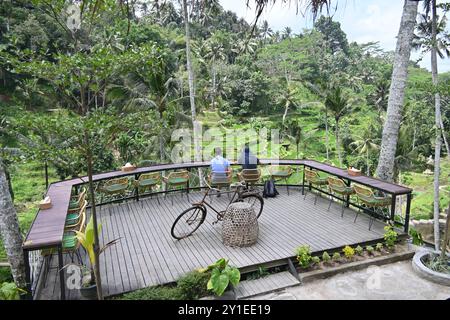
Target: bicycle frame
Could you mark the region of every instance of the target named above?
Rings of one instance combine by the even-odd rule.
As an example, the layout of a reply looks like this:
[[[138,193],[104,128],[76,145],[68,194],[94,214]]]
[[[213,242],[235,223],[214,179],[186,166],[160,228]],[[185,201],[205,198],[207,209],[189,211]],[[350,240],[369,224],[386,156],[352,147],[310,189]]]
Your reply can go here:
[[[237,194],[237,199],[241,198],[241,194],[244,192],[240,191],[241,186],[239,186],[233,191],[228,191],[222,192],[224,194],[233,193],[233,195],[230,200],[225,210],[219,211],[210,204],[206,199],[209,194],[210,190],[218,190],[220,193],[221,191],[220,190],[213,188],[209,186],[209,187],[205,193],[204,193],[203,197],[200,202],[196,203],[193,204],[196,205],[206,206],[213,210],[220,217],[220,213],[227,210],[231,203],[235,201]]]

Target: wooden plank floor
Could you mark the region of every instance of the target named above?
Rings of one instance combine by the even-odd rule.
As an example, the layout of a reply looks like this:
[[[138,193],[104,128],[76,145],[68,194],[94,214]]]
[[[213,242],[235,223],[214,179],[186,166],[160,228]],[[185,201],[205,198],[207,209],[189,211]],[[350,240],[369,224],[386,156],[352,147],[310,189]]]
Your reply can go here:
[[[204,267],[222,257],[229,258],[232,265],[242,268],[287,258],[293,256],[296,246],[308,244],[314,252],[381,239],[384,232],[382,223],[376,220],[369,232],[368,227],[369,218],[361,213],[354,224],[355,211],[347,209],[343,218],[341,218],[340,204],[334,203],[327,212],[328,200],[320,197],[314,206],[314,196],[309,193],[305,201],[299,189],[291,188],[291,194],[287,195],[284,187],[280,187],[280,197],[265,200],[264,209],[259,221],[260,232],[257,244],[247,248],[233,248],[224,246],[221,241],[221,223],[211,225],[216,217],[208,210],[207,221],[190,237],[179,242],[171,237],[170,230],[174,219],[191,204],[184,195],[176,194],[167,195],[167,199],[160,195],[160,205],[156,198],[147,198],[120,204],[107,205],[100,208],[99,216],[102,224],[101,242],[105,243],[116,238],[121,238],[120,242],[107,250],[101,259],[101,269],[103,289],[105,297],[141,288],[175,281],[182,275],[197,268]],[[59,278],[54,267],[49,273],[45,286],[37,296],[41,299],[59,299]],[[213,206],[225,207],[228,197],[224,195],[220,198],[212,197]],[[68,299],[79,299],[78,290],[66,290]],[[190,192],[190,201],[200,200],[201,192]],[[56,267],[57,260],[55,256],[52,260],[52,265]],[[71,260],[65,256],[66,263]],[[174,200],[172,206],[170,197]],[[84,262],[87,257],[83,254]]]

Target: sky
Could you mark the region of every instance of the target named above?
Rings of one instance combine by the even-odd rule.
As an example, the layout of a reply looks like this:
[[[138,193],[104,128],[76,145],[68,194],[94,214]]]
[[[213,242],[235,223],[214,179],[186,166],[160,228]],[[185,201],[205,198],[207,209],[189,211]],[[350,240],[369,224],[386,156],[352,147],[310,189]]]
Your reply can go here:
[[[333,19],[341,23],[341,27],[346,34],[349,41],[355,41],[359,43],[363,43],[377,41],[384,50],[395,50],[396,42],[396,38],[400,24],[404,0],[337,0],[337,7],[333,7],[330,11],[330,15],[333,15]],[[299,33],[305,28],[311,28],[313,24],[312,15],[305,11],[304,7],[300,7],[297,14],[296,0],[292,0],[290,6],[278,0],[276,4],[268,8],[260,18],[260,21],[267,20],[274,31],[281,31],[288,25],[293,31],[293,33]],[[246,0],[221,0],[220,2],[224,9],[232,11],[250,23],[254,22],[255,16],[253,2],[254,1],[250,0],[250,9],[246,5]],[[438,59],[438,66],[439,72],[445,72],[450,71],[450,59]],[[430,55],[427,53],[419,64],[425,68],[430,69]],[[411,60],[416,60],[420,57],[420,53],[414,51],[411,56]],[[421,10],[421,4],[419,4],[419,10]]]

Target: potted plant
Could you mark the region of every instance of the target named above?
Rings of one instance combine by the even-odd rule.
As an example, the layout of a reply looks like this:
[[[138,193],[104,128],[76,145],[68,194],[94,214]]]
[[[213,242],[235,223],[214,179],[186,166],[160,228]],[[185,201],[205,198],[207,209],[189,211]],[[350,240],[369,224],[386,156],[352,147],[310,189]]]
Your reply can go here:
[[[223,258],[210,265],[206,268],[198,270],[201,272],[210,272],[211,276],[207,284],[207,289],[213,292],[218,300],[236,300],[236,296],[234,291],[234,287],[237,286],[240,280],[240,272],[236,267],[232,267],[227,263],[230,261]]]
[[[450,286],[450,256],[447,252],[448,243],[450,238],[450,202],[448,207],[443,241],[441,242],[440,251],[436,250],[430,250],[426,249],[418,250],[415,254],[412,261],[413,269],[422,277],[430,281],[443,285]]]
[[[91,300],[97,299],[97,288],[94,270],[95,270],[94,237],[94,229],[92,215],[90,220],[86,227],[84,231],[75,231],[77,239],[86,251],[88,253],[89,261],[89,266],[84,266],[84,270],[80,290],[80,294],[85,298]],[[99,254],[103,253],[107,248],[115,244],[120,239],[116,239],[111,241],[106,244],[100,249]],[[98,234],[102,233],[101,232],[101,224],[98,225]]]

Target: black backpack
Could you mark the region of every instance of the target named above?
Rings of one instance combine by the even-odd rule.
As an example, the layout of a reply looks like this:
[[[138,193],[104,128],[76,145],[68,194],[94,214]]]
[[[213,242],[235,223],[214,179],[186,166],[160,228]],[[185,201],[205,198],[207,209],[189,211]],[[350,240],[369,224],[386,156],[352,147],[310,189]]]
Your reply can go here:
[[[276,189],[275,184],[273,179],[270,179],[264,183],[263,197],[266,198],[271,197],[271,198],[275,197],[279,194],[277,190]]]

